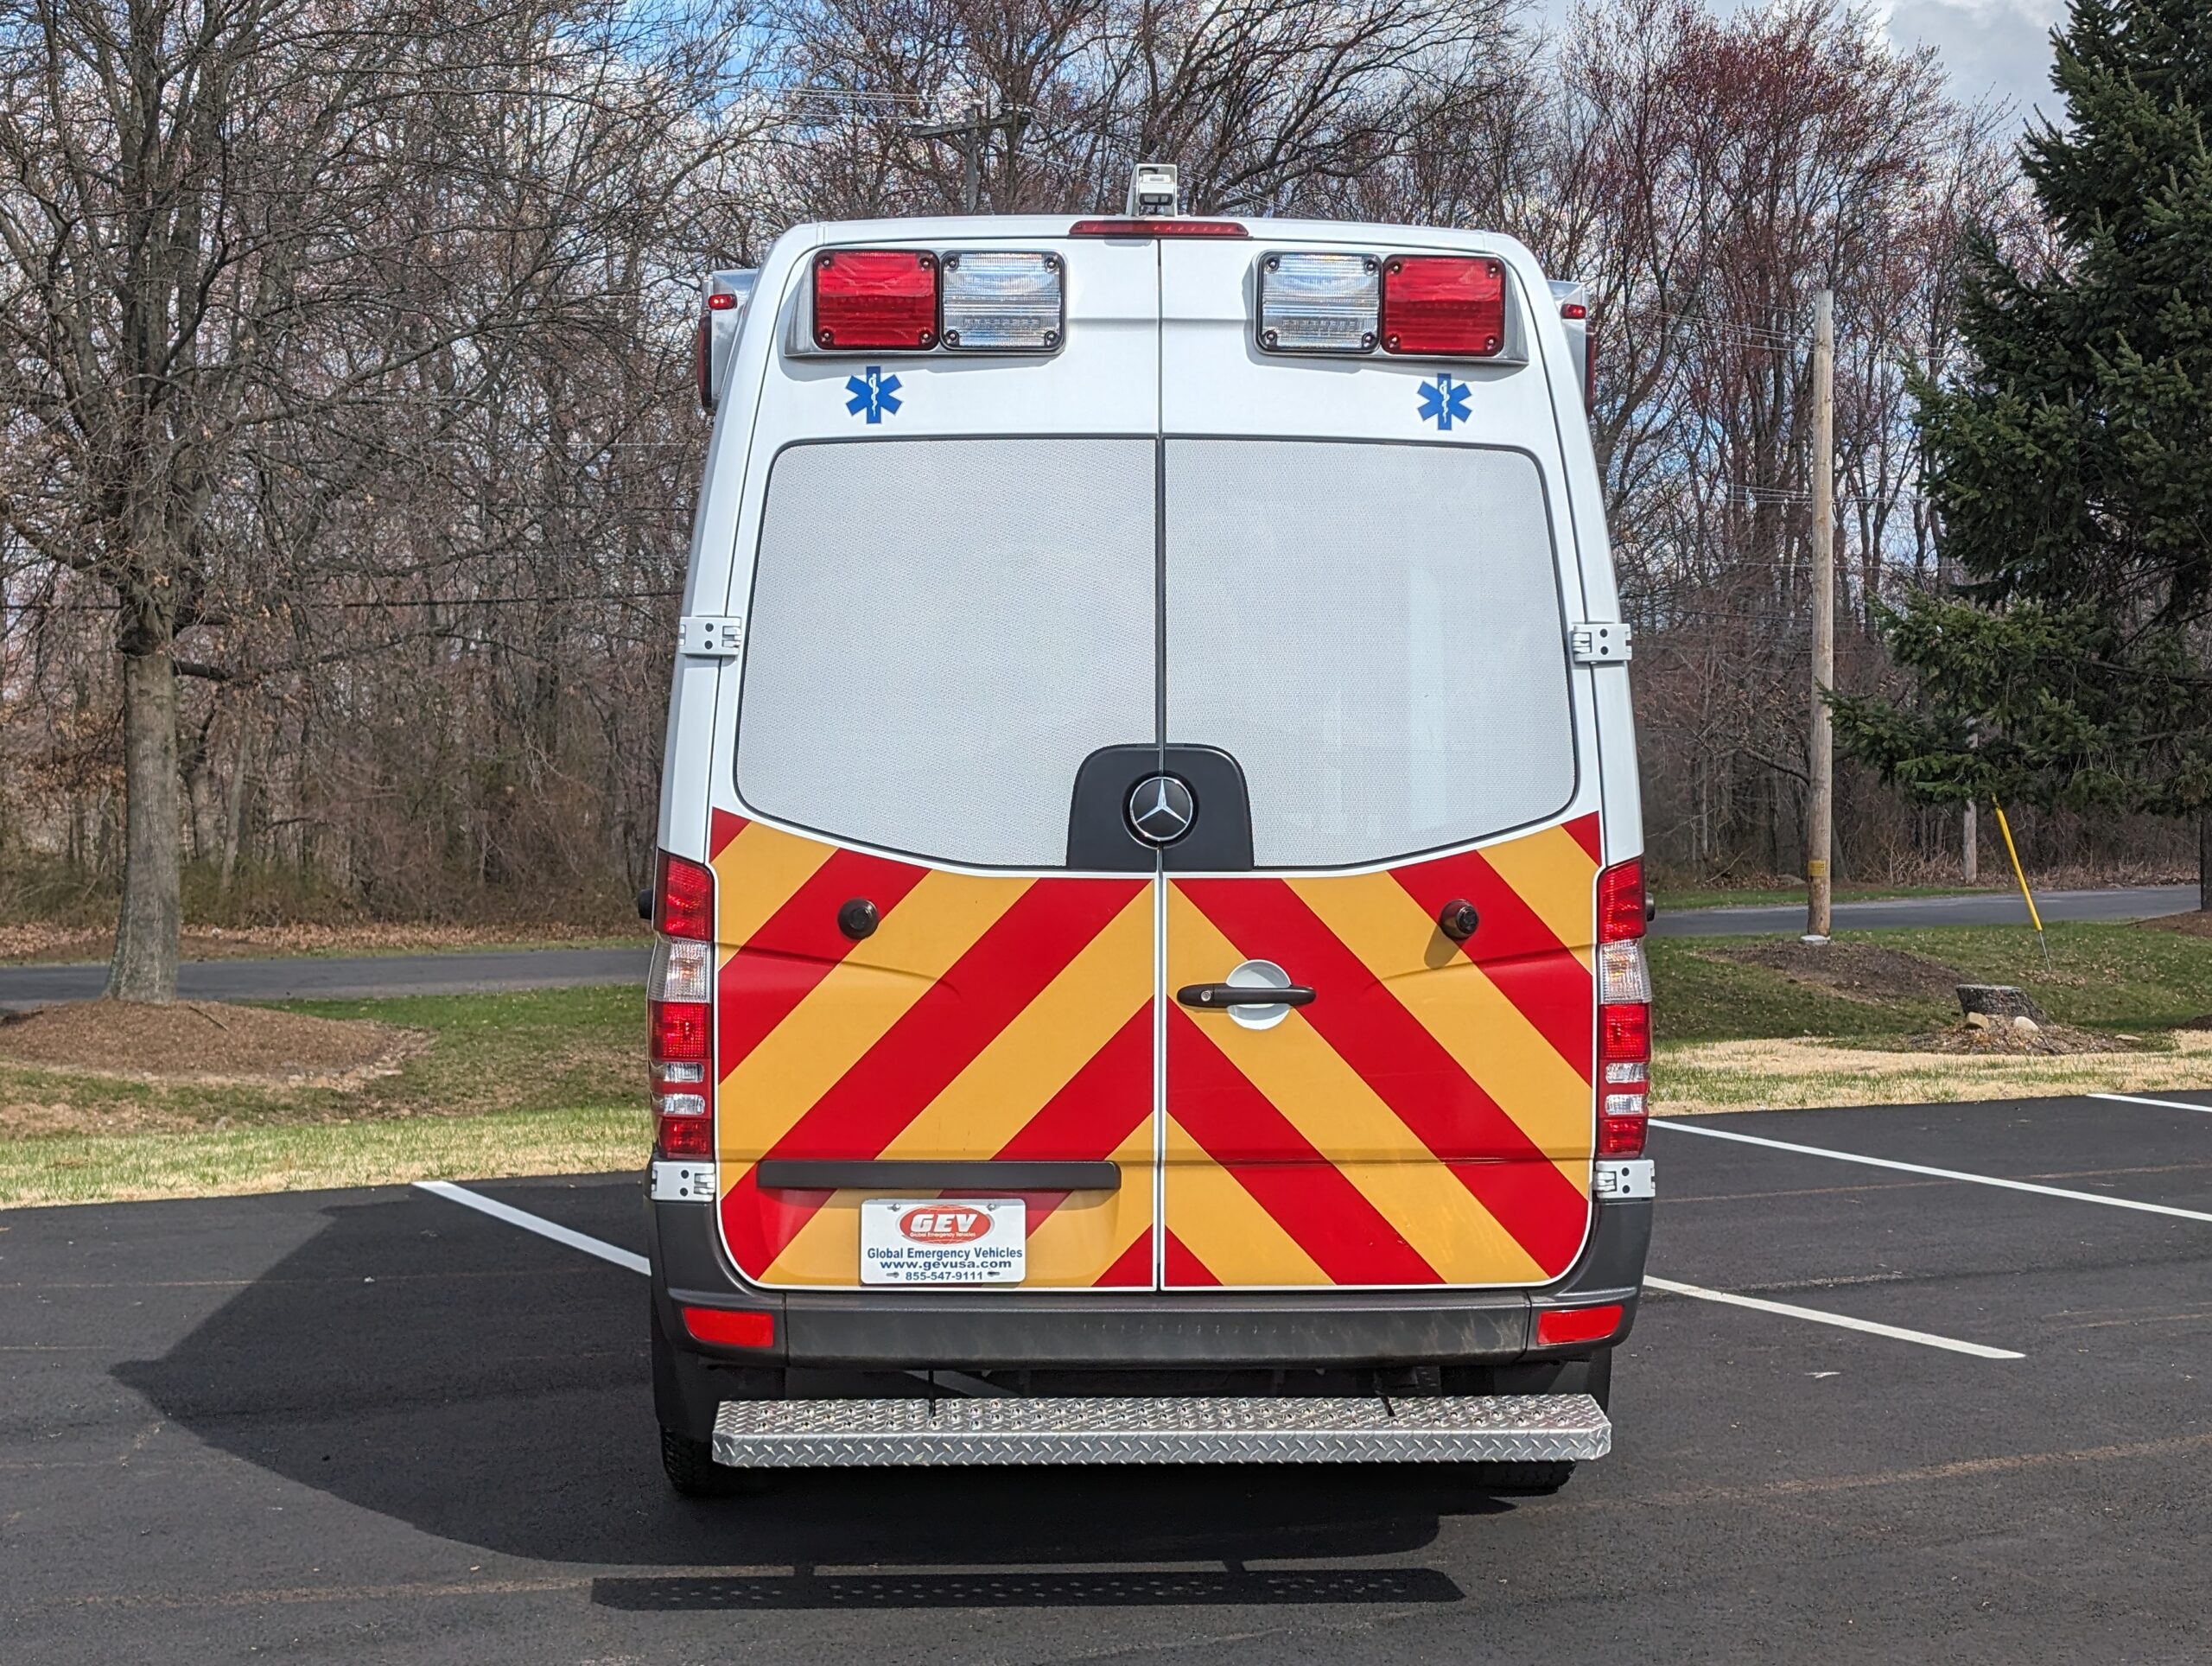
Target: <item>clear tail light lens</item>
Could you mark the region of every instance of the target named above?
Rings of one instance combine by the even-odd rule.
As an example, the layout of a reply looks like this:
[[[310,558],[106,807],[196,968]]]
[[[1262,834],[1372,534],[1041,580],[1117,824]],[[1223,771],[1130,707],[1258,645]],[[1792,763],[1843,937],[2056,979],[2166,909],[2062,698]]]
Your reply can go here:
[[[1389,353],[1476,358],[1495,357],[1503,351],[1505,338],[1505,283],[1503,262],[1491,257],[1392,256],[1383,264],[1381,307],[1382,346]]]
[[[966,352],[1047,352],[1059,345],[1064,329],[1063,264],[1057,254],[962,251],[944,256],[942,272],[943,342],[946,348]]]
[[[1596,902],[1599,1097],[1597,1155],[1613,1158],[1640,1157],[1646,1145],[1651,1044],[1650,981],[1643,939],[1646,927],[1645,895],[1640,859],[1610,867],[1599,875]]]
[[[817,255],[813,272],[813,335],[817,347],[832,350],[925,350],[937,344],[938,324],[938,262],[931,252],[899,250],[839,250]]]
[[[1379,259],[1369,255],[1286,253],[1267,255],[1259,264],[1258,341],[1262,349],[1269,352],[1362,353],[1372,350],[1378,338],[1381,285]]]

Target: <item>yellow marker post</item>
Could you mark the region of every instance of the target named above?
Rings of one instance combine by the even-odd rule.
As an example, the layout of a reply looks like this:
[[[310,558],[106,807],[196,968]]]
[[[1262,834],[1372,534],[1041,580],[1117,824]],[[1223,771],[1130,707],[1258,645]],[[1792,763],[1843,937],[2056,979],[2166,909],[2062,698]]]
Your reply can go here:
[[[2051,970],[2051,961],[2042,923],[2017,852],[2017,849],[2001,804],[1993,797],[1993,806],[2016,877],[2017,881],[2034,927],[2047,970]]]

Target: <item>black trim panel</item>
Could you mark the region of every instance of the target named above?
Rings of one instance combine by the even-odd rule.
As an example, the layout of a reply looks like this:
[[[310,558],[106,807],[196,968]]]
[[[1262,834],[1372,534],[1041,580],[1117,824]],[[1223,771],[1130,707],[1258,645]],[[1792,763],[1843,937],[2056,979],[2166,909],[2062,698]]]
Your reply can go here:
[[[1120,1167],[1112,1161],[812,1160],[770,1159],[756,1165],[756,1183],[765,1190],[877,1189],[893,1195],[906,1191],[964,1191],[1008,1193],[1030,1192],[1117,1191],[1122,1183]]]

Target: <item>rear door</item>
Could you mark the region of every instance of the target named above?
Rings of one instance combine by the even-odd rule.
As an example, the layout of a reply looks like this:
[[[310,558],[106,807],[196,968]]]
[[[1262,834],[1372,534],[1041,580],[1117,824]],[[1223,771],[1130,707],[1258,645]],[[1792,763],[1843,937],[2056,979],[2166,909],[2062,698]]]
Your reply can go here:
[[[1216,750],[1236,762],[1250,829],[1249,866],[1198,868],[1173,846],[1166,852],[1163,1265],[1168,1288],[1541,1284],[1568,1269],[1587,1230],[1593,1112],[1593,895],[1599,848],[1586,699],[1576,699],[1546,458],[1557,456],[1541,373],[1528,366],[1452,366],[1461,393],[1432,364],[1295,360],[1253,348],[1248,271],[1267,244],[1162,244],[1164,717],[1168,749]],[[1222,1004],[1223,985],[1288,987],[1281,1004]],[[1471,904],[1477,928],[1460,941],[1439,923],[1452,904]]]
[[[1157,743],[1157,264],[1151,245],[1068,245],[1067,340],[1050,357],[773,355],[759,399],[731,612],[743,615],[746,650],[716,785],[711,841],[718,906],[716,1078],[723,1240],[740,1269],[770,1287],[854,1287],[861,1279],[862,1206],[868,1199],[1019,1195],[1027,1209],[1026,1288],[1149,1287],[1155,1281],[1156,892],[1148,856],[1136,871],[1090,872],[1071,845],[1071,796],[1084,760],[1102,748]],[[1027,1184],[943,1184],[932,1164],[1032,1165]],[[1073,1164],[1113,1165],[1114,1185],[1054,1184]]]

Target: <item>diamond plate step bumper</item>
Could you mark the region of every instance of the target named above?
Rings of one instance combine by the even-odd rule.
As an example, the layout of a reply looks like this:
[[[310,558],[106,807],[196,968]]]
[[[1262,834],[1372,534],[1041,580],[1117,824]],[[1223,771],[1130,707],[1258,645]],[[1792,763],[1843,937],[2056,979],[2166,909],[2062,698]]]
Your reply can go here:
[[[741,1467],[1196,1463],[1538,1461],[1596,1459],[1610,1450],[1611,1430],[1606,1415],[1588,1395],[1408,1397],[1256,1397],[846,1399],[724,1402],[716,1421],[713,1448],[717,1463]]]

